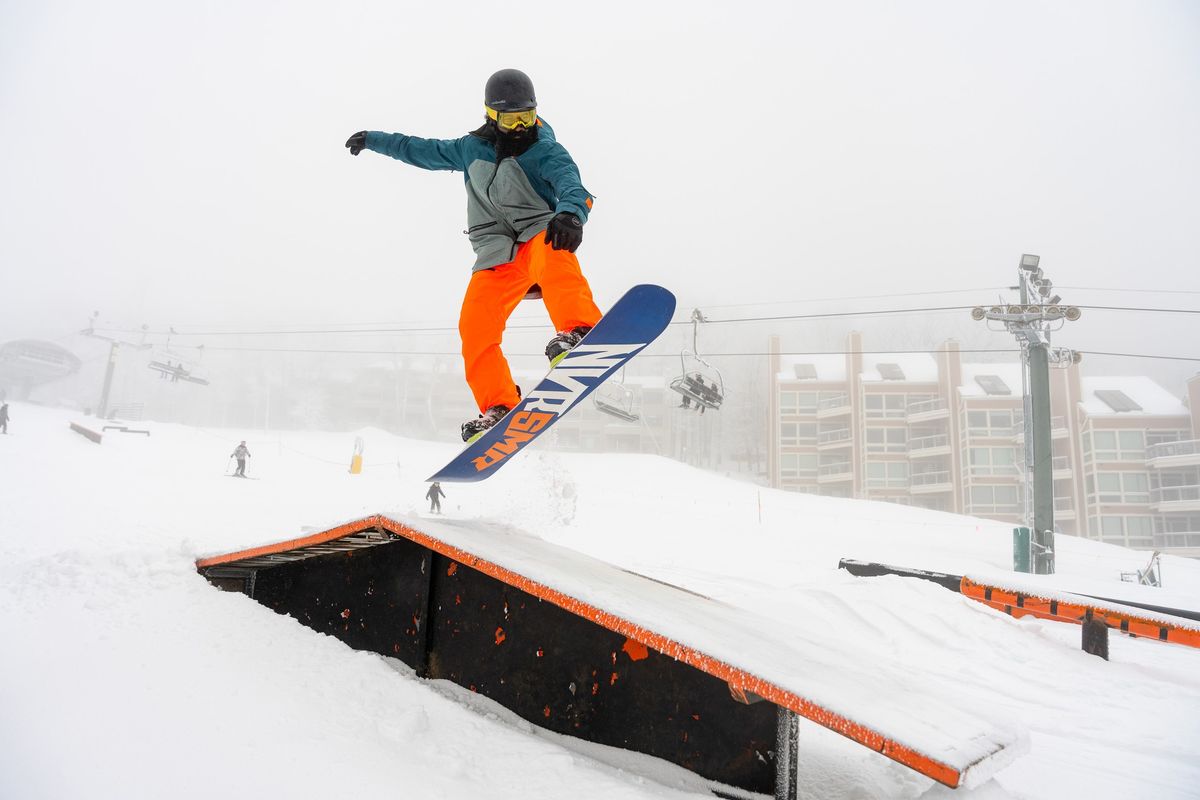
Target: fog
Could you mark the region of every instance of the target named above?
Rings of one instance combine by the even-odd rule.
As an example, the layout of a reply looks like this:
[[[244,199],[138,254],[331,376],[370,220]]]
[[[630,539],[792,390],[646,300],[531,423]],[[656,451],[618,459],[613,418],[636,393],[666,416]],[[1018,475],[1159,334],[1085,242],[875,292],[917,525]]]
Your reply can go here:
[[[270,424],[261,394],[289,390],[287,424],[338,424],[339,417],[313,411],[347,402],[358,371],[380,360],[406,370],[422,359],[459,372],[454,326],[473,256],[466,238],[462,175],[422,171],[369,152],[352,159],[342,142],[360,128],[453,139],[482,122],[482,84],[495,69],[518,66],[534,78],[541,112],[574,157],[596,202],[579,255],[602,309],[632,283],[658,282],[678,294],[681,322],[697,307],[707,316],[700,343],[750,405],[766,379],[765,360],[762,354],[772,333],[791,351],[838,351],[850,329],[865,331],[864,348],[928,349],[951,337],[978,349],[1013,349],[1013,338],[971,321],[964,307],[994,302],[1014,282],[1021,253],[1036,253],[1065,301],[1086,307],[1082,318],[1055,335],[1055,344],[1091,351],[1200,358],[1198,315],[1099,310],[1087,306],[1200,309],[1200,7],[1193,2],[623,3],[499,7],[496,3],[88,2],[0,2],[0,342],[29,337],[56,341],[86,360],[79,377],[43,393],[42,399],[86,406],[97,397],[109,343],[77,335],[93,315],[103,335],[152,346],[123,363],[114,391],[126,401],[167,396],[143,363],[155,353],[182,356],[211,385],[176,385],[158,408],[197,424]],[[1198,363],[1088,355],[1084,374],[1147,374],[1177,394]],[[525,303],[506,342],[517,368],[535,368],[550,330],[543,310]],[[665,374],[693,330],[675,325],[638,369]],[[947,307],[918,314],[723,322],[732,319]],[[462,380],[446,380],[447,402],[470,404]]]

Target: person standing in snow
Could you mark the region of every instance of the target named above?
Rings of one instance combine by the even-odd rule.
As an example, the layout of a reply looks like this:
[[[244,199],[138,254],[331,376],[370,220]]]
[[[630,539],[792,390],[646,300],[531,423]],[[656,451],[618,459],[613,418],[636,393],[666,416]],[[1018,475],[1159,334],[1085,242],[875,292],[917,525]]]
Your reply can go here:
[[[440,486],[440,482],[433,482],[426,494],[426,498],[431,501],[430,511],[436,513],[441,513],[440,502],[440,497],[446,497]]]
[[[427,170],[463,171],[468,199],[467,230],[476,258],[460,314],[459,326],[466,377],[481,415],[461,425],[462,440],[471,441],[506,415],[521,399],[500,346],[506,322],[523,297],[541,297],[557,332],[544,351],[552,363],[574,347],[601,317],[575,254],[594,200],[582,184],[577,166],[567,150],[556,141],[552,128],[539,115],[532,80],[517,69],[503,69],[489,77],[484,92],[486,119],[481,127],[458,139],[425,139],[398,133],[359,130],[344,143],[352,155],[370,150]]]
[[[9,408],[6,402],[0,405],[0,432],[7,434],[7,427],[9,419]]]
[[[245,473],[246,459],[251,456],[244,440],[243,440],[230,456],[237,460],[237,468],[233,476],[246,477]]]

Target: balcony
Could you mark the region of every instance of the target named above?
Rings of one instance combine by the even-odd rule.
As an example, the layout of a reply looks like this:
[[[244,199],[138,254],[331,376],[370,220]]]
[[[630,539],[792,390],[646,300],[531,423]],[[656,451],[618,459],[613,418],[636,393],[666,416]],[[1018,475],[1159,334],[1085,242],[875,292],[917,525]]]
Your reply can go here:
[[[1071,479],[1073,473],[1069,456],[1056,456],[1052,458],[1052,480],[1064,480]]]
[[[909,481],[911,494],[929,494],[947,492],[954,490],[949,470],[915,473],[911,475]]]
[[[1154,510],[1161,513],[1170,512],[1185,512],[1200,511],[1200,485],[1191,485],[1187,486],[1161,487],[1150,489],[1150,501]]]
[[[1056,439],[1067,438],[1069,433],[1065,416],[1053,416],[1051,419],[1051,438]],[[1015,423],[1012,429],[1012,438],[1018,443],[1024,441],[1024,421],[1020,421]]]
[[[911,423],[928,421],[949,418],[949,409],[947,401],[941,398],[933,398],[933,399],[910,404],[907,406],[906,413],[907,421]]]
[[[1075,519],[1076,515],[1072,498],[1068,497],[1053,497],[1053,508],[1055,517],[1062,519]]]
[[[851,413],[851,402],[848,394],[844,393],[819,400],[817,407],[817,418],[822,419],[836,416],[847,415]]]
[[[1200,531],[1167,531],[1154,533],[1154,545],[1156,549],[1162,550],[1168,553],[1185,557],[1200,558]]]
[[[821,465],[818,471],[818,484],[824,484],[849,481],[853,481],[853,465],[849,462],[840,462],[837,463]]]
[[[1188,440],[1150,445],[1146,451],[1147,460],[1150,466],[1156,468],[1163,468],[1193,466],[1200,465],[1200,440]]]
[[[913,438],[908,441],[908,450],[910,458],[919,458],[946,455],[950,454],[950,443],[949,436],[945,434]]]
[[[817,450],[822,451],[848,447],[853,445],[852,431],[848,428],[820,431],[817,440]]]
[[[967,465],[964,470],[965,476],[972,479],[987,478],[1019,478],[1022,474],[1019,466],[1015,464],[1001,464],[995,465],[985,464]]]

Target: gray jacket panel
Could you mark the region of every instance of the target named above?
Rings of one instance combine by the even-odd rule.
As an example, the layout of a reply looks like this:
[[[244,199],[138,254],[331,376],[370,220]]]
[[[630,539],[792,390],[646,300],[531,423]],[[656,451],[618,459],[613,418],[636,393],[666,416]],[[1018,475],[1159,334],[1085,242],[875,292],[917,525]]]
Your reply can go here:
[[[555,212],[534,189],[524,171],[512,156],[497,163],[475,160],[468,166],[467,205],[468,234],[477,257],[472,272],[488,269],[510,261],[516,256],[517,245],[528,241],[544,231]]]

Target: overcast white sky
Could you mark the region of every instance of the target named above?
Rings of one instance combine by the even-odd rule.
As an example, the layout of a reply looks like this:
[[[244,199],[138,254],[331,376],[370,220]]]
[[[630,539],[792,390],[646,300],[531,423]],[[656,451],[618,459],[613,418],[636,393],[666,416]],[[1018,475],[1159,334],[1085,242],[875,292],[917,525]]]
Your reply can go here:
[[[633,282],[659,282],[718,318],[725,304],[797,302],[805,298],[1002,286],[1012,282],[1020,253],[1041,253],[1046,274],[1063,286],[1174,289],[1176,295],[1061,293],[1079,303],[1200,307],[1200,4],[1193,2],[819,2],[516,4],[503,20],[497,3],[92,2],[0,0],[0,341],[30,335],[62,340],[97,308],[111,324],[187,327],[429,321],[453,323],[472,263],[459,174],[426,173],[368,152],[352,159],[341,144],[363,127],[450,139],[480,123],[483,82],[498,67],[520,67],[535,79],[542,113],[574,156],[597,201],[580,255],[602,307]],[[1056,340],[1064,345],[1200,356],[1200,319],[1096,312]],[[990,295],[882,300],[883,307],[987,302]],[[808,310],[797,305],[735,310],[737,314]],[[790,345],[804,344],[804,328],[782,328]],[[945,336],[972,324],[955,316]],[[839,309],[882,306],[850,300]]]

